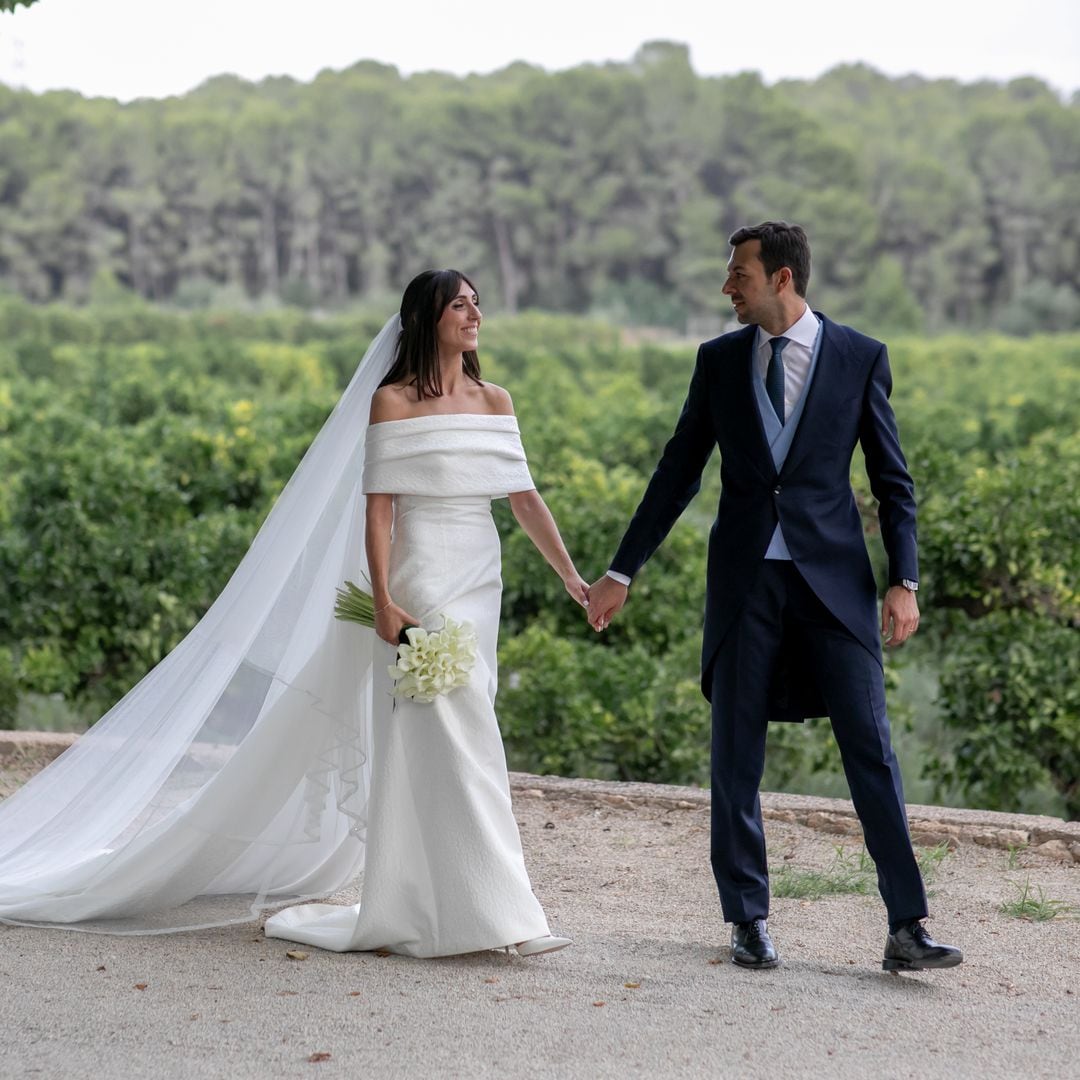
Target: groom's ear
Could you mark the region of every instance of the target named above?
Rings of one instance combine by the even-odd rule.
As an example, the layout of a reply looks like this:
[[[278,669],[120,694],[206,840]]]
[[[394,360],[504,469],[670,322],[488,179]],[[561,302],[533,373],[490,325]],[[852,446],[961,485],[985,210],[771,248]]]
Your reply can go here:
[[[792,284],[793,278],[792,271],[788,266],[783,266],[773,274],[776,287],[779,290]]]

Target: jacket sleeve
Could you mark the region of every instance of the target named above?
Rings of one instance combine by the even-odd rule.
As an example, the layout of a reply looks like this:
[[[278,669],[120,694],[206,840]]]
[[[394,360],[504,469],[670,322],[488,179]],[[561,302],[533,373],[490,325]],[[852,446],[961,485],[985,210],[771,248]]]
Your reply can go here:
[[[879,505],[879,521],[884,546],[889,562],[889,585],[898,585],[902,579],[918,580],[918,568],[915,490],[900,443],[895,416],[889,401],[892,388],[892,379],[886,347],[882,345],[873,365],[866,388],[859,435],[871,489]]]
[[[708,402],[704,358],[704,345],[699,349],[686,400],[674,430],[610,565],[611,570],[633,577],[659,546],[685,508],[700,488],[701,474],[716,443]]]

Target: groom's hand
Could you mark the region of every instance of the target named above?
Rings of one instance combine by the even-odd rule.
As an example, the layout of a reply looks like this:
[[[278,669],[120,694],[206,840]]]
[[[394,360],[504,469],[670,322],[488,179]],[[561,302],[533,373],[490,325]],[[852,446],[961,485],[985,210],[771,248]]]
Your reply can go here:
[[[919,623],[919,611],[915,593],[902,586],[892,586],[886,592],[882,606],[881,631],[888,646],[899,646],[917,631]]]
[[[628,588],[605,574],[589,588],[588,620],[593,629],[599,632],[607,628],[613,616],[621,610],[627,600]]]

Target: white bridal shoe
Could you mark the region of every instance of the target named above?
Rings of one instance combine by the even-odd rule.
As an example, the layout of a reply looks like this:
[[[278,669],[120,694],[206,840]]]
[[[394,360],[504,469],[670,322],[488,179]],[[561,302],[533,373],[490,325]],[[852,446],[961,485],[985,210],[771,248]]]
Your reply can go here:
[[[519,956],[533,956],[558,951],[572,944],[572,939],[550,935],[528,940],[517,944],[514,947]]]

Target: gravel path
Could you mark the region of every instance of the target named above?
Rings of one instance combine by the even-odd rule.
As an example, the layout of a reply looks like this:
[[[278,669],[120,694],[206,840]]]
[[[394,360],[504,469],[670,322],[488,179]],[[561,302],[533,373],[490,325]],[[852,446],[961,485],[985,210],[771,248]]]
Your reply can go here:
[[[603,1078],[652,1077],[1053,1078],[1080,1077],[1080,919],[1070,915],[1039,923],[1012,919],[997,909],[1028,881],[1048,896],[1080,906],[1080,864],[1029,851],[1014,855],[964,842],[940,861],[932,883],[933,934],[964,949],[968,961],[952,971],[897,975],[880,971],[885,915],[877,895],[775,900],[770,926],[784,963],[774,972],[746,972],[731,966],[708,864],[708,816],[704,806],[619,805],[517,790],[516,806],[534,885],[556,929],[576,939],[573,949],[530,960],[490,953],[433,961],[309,950],[305,960],[288,959],[286,942],[264,940],[256,925],[161,937],[121,938],[0,926],[0,1076],[72,1078],[145,1074],[160,1077],[514,1077]],[[838,843],[856,854],[859,842],[785,821],[767,822],[772,868],[824,868],[835,862]],[[0,773],[0,791],[18,780]]]

